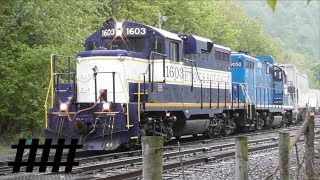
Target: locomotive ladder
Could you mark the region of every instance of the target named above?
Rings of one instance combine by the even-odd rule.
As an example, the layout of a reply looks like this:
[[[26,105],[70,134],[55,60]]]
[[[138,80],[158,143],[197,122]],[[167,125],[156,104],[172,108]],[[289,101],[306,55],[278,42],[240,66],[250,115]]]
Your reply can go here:
[[[48,88],[44,105],[45,113],[45,124],[46,130],[48,127],[48,109],[53,107],[55,100],[54,101],[55,91],[58,93],[65,90],[58,89],[59,84],[59,78],[61,78],[63,76],[67,75],[67,81],[69,84],[72,79],[73,83],[73,87],[76,87],[75,86],[75,73],[73,72],[71,72],[71,60],[75,58],[76,57],[70,56],[66,56],[62,55],[52,54],[50,58],[50,78]],[[58,61],[58,57],[64,58],[67,59],[67,71],[63,73],[57,73],[57,67],[60,67],[57,65]],[[56,87],[55,83],[57,83],[58,84]],[[75,88],[74,88],[74,92],[75,90]]]

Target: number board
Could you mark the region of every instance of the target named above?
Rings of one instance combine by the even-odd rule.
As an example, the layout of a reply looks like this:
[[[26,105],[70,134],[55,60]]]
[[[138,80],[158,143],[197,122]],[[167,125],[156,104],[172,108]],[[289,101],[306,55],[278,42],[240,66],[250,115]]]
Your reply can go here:
[[[239,62],[231,62],[231,67],[242,67],[243,65],[241,61],[237,61]]]
[[[142,36],[146,35],[146,33],[147,31],[145,27],[126,27],[124,28],[119,30],[113,29],[106,29],[102,30],[102,37],[106,37],[115,36],[116,34],[120,34],[122,30],[122,35],[127,36]],[[117,32],[118,31],[120,32]]]

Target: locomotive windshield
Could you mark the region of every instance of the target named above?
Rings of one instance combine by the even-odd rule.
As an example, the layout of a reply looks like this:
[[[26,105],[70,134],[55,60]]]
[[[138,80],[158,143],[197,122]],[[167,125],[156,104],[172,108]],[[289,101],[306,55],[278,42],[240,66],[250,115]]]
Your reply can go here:
[[[110,39],[106,40],[105,45],[104,45],[106,49],[111,50],[121,49],[129,51],[141,52],[144,51],[145,47],[144,46],[144,42],[145,38],[141,37],[127,37],[123,38],[119,37],[120,38],[112,39],[114,40]]]
[[[282,81],[282,71],[280,70],[275,70],[274,73],[274,81]]]

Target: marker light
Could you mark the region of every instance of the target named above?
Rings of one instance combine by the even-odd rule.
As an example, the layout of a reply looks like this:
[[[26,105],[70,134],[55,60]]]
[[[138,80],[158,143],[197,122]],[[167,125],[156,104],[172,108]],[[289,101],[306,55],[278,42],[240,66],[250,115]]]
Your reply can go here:
[[[61,103],[60,106],[60,111],[67,111],[68,107],[68,104],[66,103]]]
[[[109,102],[105,102],[103,105],[103,110],[109,110],[110,108],[110,103]]]

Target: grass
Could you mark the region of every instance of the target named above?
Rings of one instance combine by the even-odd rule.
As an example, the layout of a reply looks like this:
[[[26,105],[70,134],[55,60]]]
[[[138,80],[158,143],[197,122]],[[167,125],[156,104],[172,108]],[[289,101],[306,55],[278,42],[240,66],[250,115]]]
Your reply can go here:
[[[11,147],[5,146],[1,146],[0,144],[0,153],[5,153],[9,152],[10,148]]]
[[[40,142],[38,143],[43,144],[44,142],[44,138],[45,140],[44,133],[41,131],[37,132],[33,132],[33,133],[29,131],[21,131],[21,132],[16,134],[8,135],[4,137],[1,137],[0,135],[0,154],[9,153],[16,150],[12,150],[11,147],[11,145],[16,144],[18,144],[19,140],[19,139],[23,138],[28,139],[36,138],[40,139]]]

